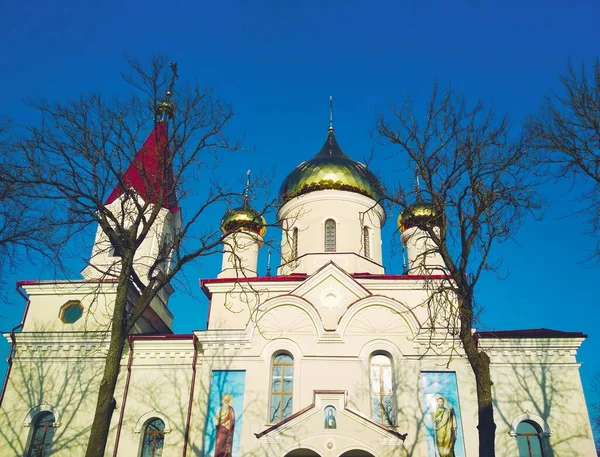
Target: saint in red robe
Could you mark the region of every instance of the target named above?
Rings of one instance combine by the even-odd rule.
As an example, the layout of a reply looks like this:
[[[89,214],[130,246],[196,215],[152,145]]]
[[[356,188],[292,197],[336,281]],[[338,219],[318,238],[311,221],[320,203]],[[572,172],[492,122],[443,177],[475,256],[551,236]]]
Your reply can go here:
[[[232,452],[235,421],[235,411],[229,404],[231,400],[229,402],[225,401],[223,402],[223,406],[218,410],[215,418],[216,434],[214,457],[232,457]]]

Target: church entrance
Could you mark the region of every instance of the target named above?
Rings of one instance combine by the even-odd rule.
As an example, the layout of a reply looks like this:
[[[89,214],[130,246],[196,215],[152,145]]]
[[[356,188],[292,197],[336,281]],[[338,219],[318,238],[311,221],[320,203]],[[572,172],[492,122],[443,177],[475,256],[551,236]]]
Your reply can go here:
[[[298,449],[293,451],[292,451],[285,455],[285,457],[320,457],[320,455],[315,452],[311,450],[305,449]]]
[[[374,457],[373,455],[365,451],[361,450],[351,450],[342,454],[340,457]]]

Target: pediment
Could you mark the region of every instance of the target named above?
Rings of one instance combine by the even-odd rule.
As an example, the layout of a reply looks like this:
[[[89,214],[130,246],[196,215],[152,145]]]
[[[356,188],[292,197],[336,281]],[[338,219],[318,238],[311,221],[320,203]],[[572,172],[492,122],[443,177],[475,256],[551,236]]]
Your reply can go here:
[[[356,281],[347,273],[331,261],[304,281],[301,285],[291,292],[291,294],[301,297],[310,302],[317,310],[322,319],[325,330],[335,330],[340,318],[344,313],[350,304],[362,299],[372,294]]]
[[[360,413],[347,406],[347,391],[314,391],[314,399],[312,404],[284,420],[256,434],[262,445],[283,450],[289,449],[299,443],[313,447],[325,446],[326,448],[351,446],[358,436],[362,442],[378,443],[379,449],[374,449],[376,455],[403,455],[402,449],[406,435],[376,423]]]

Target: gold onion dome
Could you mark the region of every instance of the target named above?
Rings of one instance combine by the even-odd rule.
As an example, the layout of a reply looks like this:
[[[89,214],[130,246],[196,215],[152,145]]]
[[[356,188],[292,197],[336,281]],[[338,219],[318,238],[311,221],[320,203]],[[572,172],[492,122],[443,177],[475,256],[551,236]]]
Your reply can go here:
[[[169,119],[173,119],[175,115],[175,105],[172,101],[168,100],[162,100],[157,103],[156,110],[156,114],[159,118],[164,120],[165,118]]]
[[[397,224],[400,231],[403,232],[414,227],[420,227],[438,225],[440,214],[430,202],[418,201],[417,202],[405,208],[399,215]]]
[[[315,157],[300,164],[288,175],[281,186],[279,195],[282,205],[294,197],[314,191],[328,189],[341,190],[359,193],[378,201],[383,197],[384,191],[376,176],[363,164],[353,160],[346,156],[337,143],[332,128],[330,128],[325,144]]]
[[[262,237],[266,234],[266,220],[260,213],[253,209],[247,204],[242,205],[244,206],[234,209],[227,210],[227,211],[221,222],[221,230],[225,233],[230,233],[238,231],[246,231],[254,233]]]

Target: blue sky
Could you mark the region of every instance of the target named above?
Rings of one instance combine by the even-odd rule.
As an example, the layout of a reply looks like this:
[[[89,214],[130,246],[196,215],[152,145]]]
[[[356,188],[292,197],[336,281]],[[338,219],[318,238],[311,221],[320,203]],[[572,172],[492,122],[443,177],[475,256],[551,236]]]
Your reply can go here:
[[[599,55],[597,33],[600,28],[600,4],[595,1],[509,0],[501,1],[315,1],[125,2],[36,1],[7,3],[0,18],[0,54],[2,58],[0,115],[10,115],[23,124],[36,119],[22,101],[38,97],[61,100],[91,91],[118,94],[125,90],[118,73],[126,67],[124,56],[145,58],[159,51],[178,63],[181,77],[216,86],[220,96],[232,103],[236,113],[230,132],[245,137],[245,144],[253,150],[223,158],[223,165],[242,182],[247,168],[273,173],[273,193],[291,169],[320,150],[327,128],[329,94],[335,97],[336,138],[347,154],[357,159],[368,157],[372,147],[380,148],[370,136],[376,113],[407,94],[422,102],[435,80],[453,87],[471,99],[492,100],[498,112],[507,112],[516,123],[537,109],[544,92],[557,87],[557,73],[565,69],[567,60],[591,62]],[[503,258],[503,279],[484,277],[478,291],[479,302],[485,306],[480,329],[552,328],[589,334],[579,354],[588,401],[592,401],[592,375],[600,370],[599,302],[593,289],[600,267],[584,262],[594,245],[585,232],[583,217],[571,215],[579,205],[568,192],[571,183],[553,183],[545,187],[550,204],[542,221],[528,221],[514,239],[496,248],[496,256]],[[220,259],[214,258],[187,272],[190,293],[176,293],[171,304],[178,333],[205,327],[207,303],[196,284],[199,277],[212,277],[219,271]],[[385,183],[410,178],[402,161],[387,163],[381,158],[371,165]],[[17,298],[0,312],[0,330],[7,331],[19,322],[24,304]],[[34,265],[20,272],[14,279],[49,279]],[[384,243],[391,244],[397,211],[389,214]],[[385,256],[387,272],[400,273],[401,260]],[[78,271],[82,259],[68,259]],[[7,354],[8,346],[2,342],[0,352]],[[279,237],[272,228],[268,236]],[[218,224],[219,213],[210,224]]]

